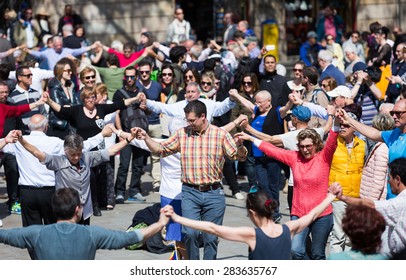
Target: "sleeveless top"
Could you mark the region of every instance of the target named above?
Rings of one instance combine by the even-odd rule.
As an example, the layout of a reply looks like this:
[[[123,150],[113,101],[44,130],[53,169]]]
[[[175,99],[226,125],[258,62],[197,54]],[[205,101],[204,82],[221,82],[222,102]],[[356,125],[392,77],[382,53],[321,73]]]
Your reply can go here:
[[[256,245],[254,250],[249,253],[248,260],[291,260],[291,243],[290,230],[286,225],[282,225],[283,230],[282,234],[277,237],[270,237],[265,234],[260,228],[255,228],[256,238]]]

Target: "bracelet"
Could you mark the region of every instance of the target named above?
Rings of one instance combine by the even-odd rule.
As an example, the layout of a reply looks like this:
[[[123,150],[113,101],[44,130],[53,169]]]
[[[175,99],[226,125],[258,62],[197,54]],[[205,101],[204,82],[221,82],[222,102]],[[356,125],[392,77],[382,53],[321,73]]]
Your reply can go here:
[[[126,139],[125,139],[128,144],[131,142],[127,137]]]
[[[363,83],[361,82],[356,82],[355,85],[361,85]]]
[[[330,115],[333,119],[335,116],[334,114],[328,114],[329,117]]]

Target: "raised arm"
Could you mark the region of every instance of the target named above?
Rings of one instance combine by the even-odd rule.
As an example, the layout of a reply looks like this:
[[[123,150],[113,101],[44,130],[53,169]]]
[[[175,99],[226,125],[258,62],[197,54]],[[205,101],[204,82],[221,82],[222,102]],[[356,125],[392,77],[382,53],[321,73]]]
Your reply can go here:
[[[355,120],[350,117],[349,116],[346,111],[342,109],[338,109],[337,117],[341,119],[341,121],[348,124],[356,130],[368,138],[375,141],[383,142],[383,140],[381,136],[381,131],[378,130],[370,126],[368,126],[359,122]]]
[[[135,129],[135,135],[138,140],[144,140],[146,144],[152,153],[156,154],[160,151],[160,147],[159,143],[152,139],[146,132],[146,131],[140,128],[132,128],[132,130]]]
[[[329,188],[329,192],[337,196],[338,199],[348,204],[352,205],[361,206],[361,205],[366,206],[371,208],[375,208],[375,204],[373,200],[366,198],[360,198],[350,197],[342,194],[342,188],[340,184],[336,182],[332,184],[331,184]]]
[[[248,121],[248,117],[245,115],[241,114],[239,117],[234,120],[223,126],[221,128],[229,132],[235,128],[240,127],[241,123],[246,122]]]
[[[23,147],[41,162],[44,162],[46,157],[45,153],[41,151],[36,147],[25,140],[22,135],[21,131],[17,131],[18,139],[18,140]]]
[[[133,128],[132,127],[130,136],[125,139],[125,141],[120,141],[120,142],[115,144],[108,148],[108,152],[110,156],[112,156],[114,155],[122,149],[134,139],[136,135],[136,128]]]
[[[18,135],[16,130],[11,130],[5,138],[0,140],[0,150],[2,150],[6,145],[10,143],[14,143],[18,141]]]
[[[49,97],[49,93],[47,92],[43,92],[43,97],[45,101],[54,111],[59,112],[60,112],[61,108],[61,105],[55,102]]]
[[[255,105],[252,102],[240,95],[236,89],[231,89],[229,92],[230,98],[231,98],[238,101],[239,103],[245,107],[252,113],[254,112]]]

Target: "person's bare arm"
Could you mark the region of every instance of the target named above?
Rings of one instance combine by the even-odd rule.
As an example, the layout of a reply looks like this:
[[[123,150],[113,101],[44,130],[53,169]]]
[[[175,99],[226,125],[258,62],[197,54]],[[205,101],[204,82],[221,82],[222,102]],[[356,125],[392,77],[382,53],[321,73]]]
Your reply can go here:
[[[122,149],[134,139],[136,134],[136,129],[134,128],[131,129],[131,134],[126,139],[125,137],[125,141],[120,141],[120,142],[115,144],[108,148],[109,155],[112,156],[114,155]]]
[[[163,212],[161,208],[161,212],[160,217],[158,221],[145,228],[141,228],[140,230],[143,236],[143,241],[144,241],[151,237],[162,230],[162,229],[169,221],[169,219]]]
[[[289,228],[291,233],[291,237],[292,237],[296,234],[301,232],[302,231],[314,221],[318,218],[321,213],[327,208],[336,197],[337,196],[331,193],[328,193],[326,198],[318,205],[309,212],[309,213],[297,220],[293,220],[286,223],[286,224]]]
[[[259,131],[253,128],[252,126],[248,125],[247,125],[245,129],[245,131],[259,139],[270,143],[274,145],[279,147],[283,147],[284,146],[282,140],[279,136],[276,135],[272,136]]]
[[[146,144],[152,153],[156,154],[157,153],[160,151],[160,144],[151,138],[146,132],[146,131],[140,128],[135,128],[136,130],[135,134],[137,139],[140,140],[144,140]]]
[[[223,129],[229,132],[233,129],[239,127],[242,122],[244,121],[248,121],[248,117],[245,115],[241,114],[241,115],[236,118],[236,119],[221,127]]]
[[[49,96],[48,92],[43,92],[43,97],[45,101],[54,111],[59,112],[60,112],[61,108],[61,105],[53,101]]]
[[[347,196],[342,194],[342,188],[340,184],[336,182],[332,184],[331,184],[329,188],[329,192],[337,196],[338,199],[346,203],[351,205],[362,206],[366,206],[371,208],[375,208],[375,205],[373,200],[366,198],[356,198]]]
[[[254,111],[255,105],[247,99],[243,97],[239,94],[238,93],[236,89],[231,89],[229,92],[230,97],[232,100],[236,100],[249,110],[252,114]]]
[[[283,106],[279,108],[279,112],[282,119],[284,119],[286,117],[287,113],[292,107],[293,103],[292,100],[289,99],[287,103]]]
[[[381,136],[381,131],[378,130],[370,126],[368,126],[357,121],[348,116],[348,115],[345,110],[341,109],[338,109],[337,117],[341,119],[341,121],[348,124],[356,130],[368,138],[375,141],[383,142],[383,140]]]

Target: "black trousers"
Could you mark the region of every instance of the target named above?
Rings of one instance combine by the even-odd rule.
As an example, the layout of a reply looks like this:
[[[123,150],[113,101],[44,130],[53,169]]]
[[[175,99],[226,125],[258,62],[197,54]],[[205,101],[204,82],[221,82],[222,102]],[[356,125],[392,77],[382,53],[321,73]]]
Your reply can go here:
[[[5,174],[6,178],[7,190],[8,197],[8,201],[7,203],[10,210],[11,206],[17,201],[19,196],[18,191],[18,182],[19,176],[18,167],[17,163],[16,158],[14,155],[7,153],[3,153],[1,159],[1,163],[4,167]]]
[[[51,224],[56,222],[51,203],[51,199],[55,189],[51,187],[42,188],[36,187],[23,186],[19,186],[20,192],[21,213],[23,228],[32,225]]]

